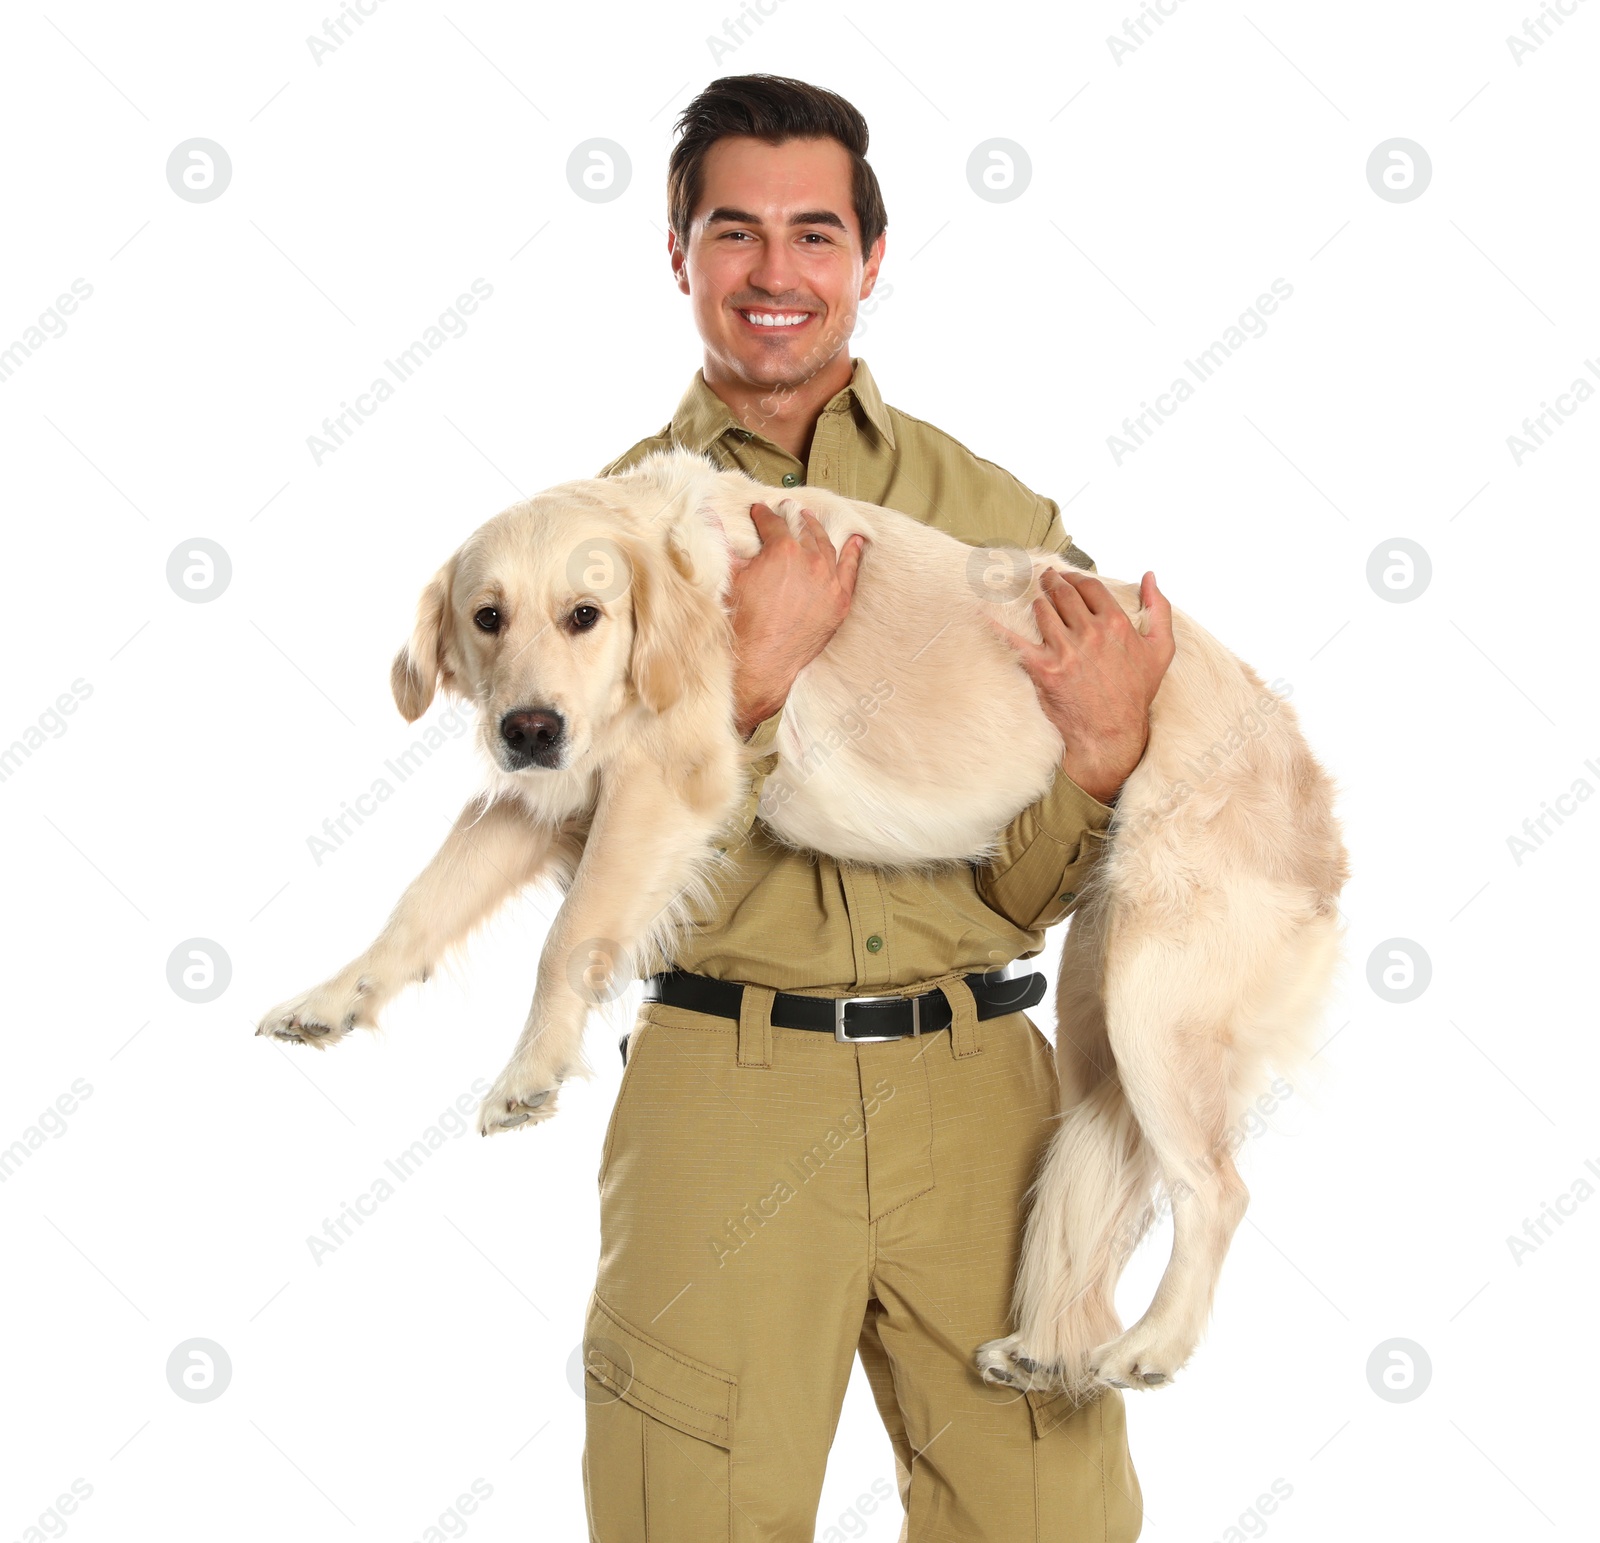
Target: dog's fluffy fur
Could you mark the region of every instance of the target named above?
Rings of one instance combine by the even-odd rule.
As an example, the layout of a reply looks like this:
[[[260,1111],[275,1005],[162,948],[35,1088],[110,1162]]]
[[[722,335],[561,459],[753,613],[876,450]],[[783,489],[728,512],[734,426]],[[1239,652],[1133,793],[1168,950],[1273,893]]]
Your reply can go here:
[[[1184,615],[1174,613],[1176,656],[1152,705],[1148,749],[1119,796],[1114,825],[1065,943],[1056,1004],[1062,1119],[1034,1184],[1015,1302],[1016,1333],[976,1351],[988,1379],[1091,1397],[1099,1386],[1156,1386],[1186,1362],[1203,1330],[1226,1248],[1248,1201],[1226,1138],[1267,1075],[1301,1060],[1339,953],[1337,897],[1348,872],[1328,781],[1299,734],[1294,713],[1244,664]],[[623,476],[569,483],[508,509],[472,535],[429,584],[391,680],[401,713],[415,721],[440,689],[475,701],[491,778],[365,954],[324,984],[271,1010],[257,1032],[324,1047],[363,1025],[516,891],[544,875],[567,889],[539,962],[536,995],[516,1050],[479,1111],[483,1134],[548,1119],[564,1078],[588,1074],[580,1046],[588,1010],[636,973],[669,959],[686,898],[715,885],[716,839],[747,793],[747,756],[733,725],[730,559],[760,547],[748,510],[770,490],[681,450],[654,455]],[[889,866],[982,861],[1011,817],[1046,793],[1064,750],[1025,673],[985,618],[1038,641],[1032,607],[1044,568],[1070,566],[1051,553],[984,553],[896,512],[807,488],[804,499],[837,547],[856,532],[868,538],[850,613],[825,650],[795,681],[782,718],[761,812],[777,838],[844,859]],[[1158,1189],[1173,1202],[1174,1250],[1149,1311],[1122,1333],[1112,1295],[1125,1260],[1152,1220]],[[502,730],[508,713],[555,711],[562,727],[539,765],[525,765]],[[878,703],[865,733],[839,734],[865,694]],[[1112,596],[1142,628],[1137,589],[1106,578]],[[799,503],[787,498],[775,510],[798,531]],[[581,605],[599,616],[581,631],[572,620]]]

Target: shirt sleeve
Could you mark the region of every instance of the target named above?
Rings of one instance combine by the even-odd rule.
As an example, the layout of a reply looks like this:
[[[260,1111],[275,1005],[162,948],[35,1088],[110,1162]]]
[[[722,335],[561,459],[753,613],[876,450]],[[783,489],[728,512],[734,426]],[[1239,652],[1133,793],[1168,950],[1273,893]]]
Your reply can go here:
[[[986,904],[1025,930],[1039,930],[1063,920],[1076,908],[1091,870],[1105,848],[1114,811],[1077,785],[1060,767],[1042,799],[1017,815],[1001,834],[996,856],[976,869],[976,888]],[[1073,544],[1063,527],[1056,502],[1041,498],[1034,546],[1060,552],[1073,565],[1094,571],[1093,560]]]
[[[714,839],[718,849],[724,852],[740,845],[748,838],[757,818],[775,809],[774,800],[781,797],[782,790],[780,785],[768,786],[768,779],[777,766],[779,756],[774,743],[783,712],[781,706],[775,713],[758,724],[744,745],[748,768],[749,782],[743,800]]]

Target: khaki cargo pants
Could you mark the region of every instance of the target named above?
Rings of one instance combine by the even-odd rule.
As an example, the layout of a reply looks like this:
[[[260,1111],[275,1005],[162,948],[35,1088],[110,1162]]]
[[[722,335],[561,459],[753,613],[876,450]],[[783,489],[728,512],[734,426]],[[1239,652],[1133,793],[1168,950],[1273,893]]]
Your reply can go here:
[[[952,1029],[905,1040],[840,1044],[831,1035],[770,1025],[771,992],[747,987],[742,1022],[646,1002],[636,1022],[601,1161],[601,1261],[585,1329],[587,1435],[583,1464],[591,1543],[813,1543],[824,1471],[855,1354],[861,1358],[894,1449],[907,1543],[1131,1543],[1142,1527],[1141,1491],[1128,1453],[1122,1395],[1114,1390],[1075,1412],[1060,1399],[983,1384],[972,1363],[978,1345],[1008,1332],[1009,1295],[1020,1248],[1021,1201],[1052,1130],[1057,1079],[1050,1045],[1022,1012],[979,1022],[963,981],[948,983],[956,1018]]]

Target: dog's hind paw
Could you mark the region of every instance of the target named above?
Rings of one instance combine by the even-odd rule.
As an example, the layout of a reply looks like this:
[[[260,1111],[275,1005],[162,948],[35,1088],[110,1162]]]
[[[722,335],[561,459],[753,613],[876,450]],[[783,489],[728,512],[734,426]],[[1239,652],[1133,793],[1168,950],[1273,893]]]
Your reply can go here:
[[[1027,1355],[1022,1335],[1016,1334],[989,1342],[979,1347],[974,1358],[982,1379],[987,1383],[1009,1386],[1024,1391],[1062,1391],[1064,1384],[1062,1368],[1041,1362]]]
[[[1090,1374],[1101,1384],[1121,1389],[1142,1389],[1168,1385],[1191,1353],[1174,1344],[1162,1344],[1159,1338],[1140,1324],[1107,1344],[1098,1347],[1089,1357]]]

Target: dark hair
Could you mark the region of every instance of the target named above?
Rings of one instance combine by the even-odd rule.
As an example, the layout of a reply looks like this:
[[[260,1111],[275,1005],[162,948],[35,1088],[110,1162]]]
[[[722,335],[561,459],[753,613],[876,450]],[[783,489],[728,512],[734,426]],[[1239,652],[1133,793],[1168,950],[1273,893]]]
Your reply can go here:
[[[831,138],[843,146],[850,156],[852,171],[852,199],[863,249],[867,253],[886,228],[887,217],[879,182],[866,157],[870,131],[863,116],[849,101],[831,91],[791,78],[766,73],[718,78],[701,91],[680,114],[675,126],[680,136],[671,153],[668,172],[669,221],[680,245],[687,245],[693,213],[703,190],[703,163],[709,150],[719,139],[735,136],[755,137],[775,145],[797,138]]]

